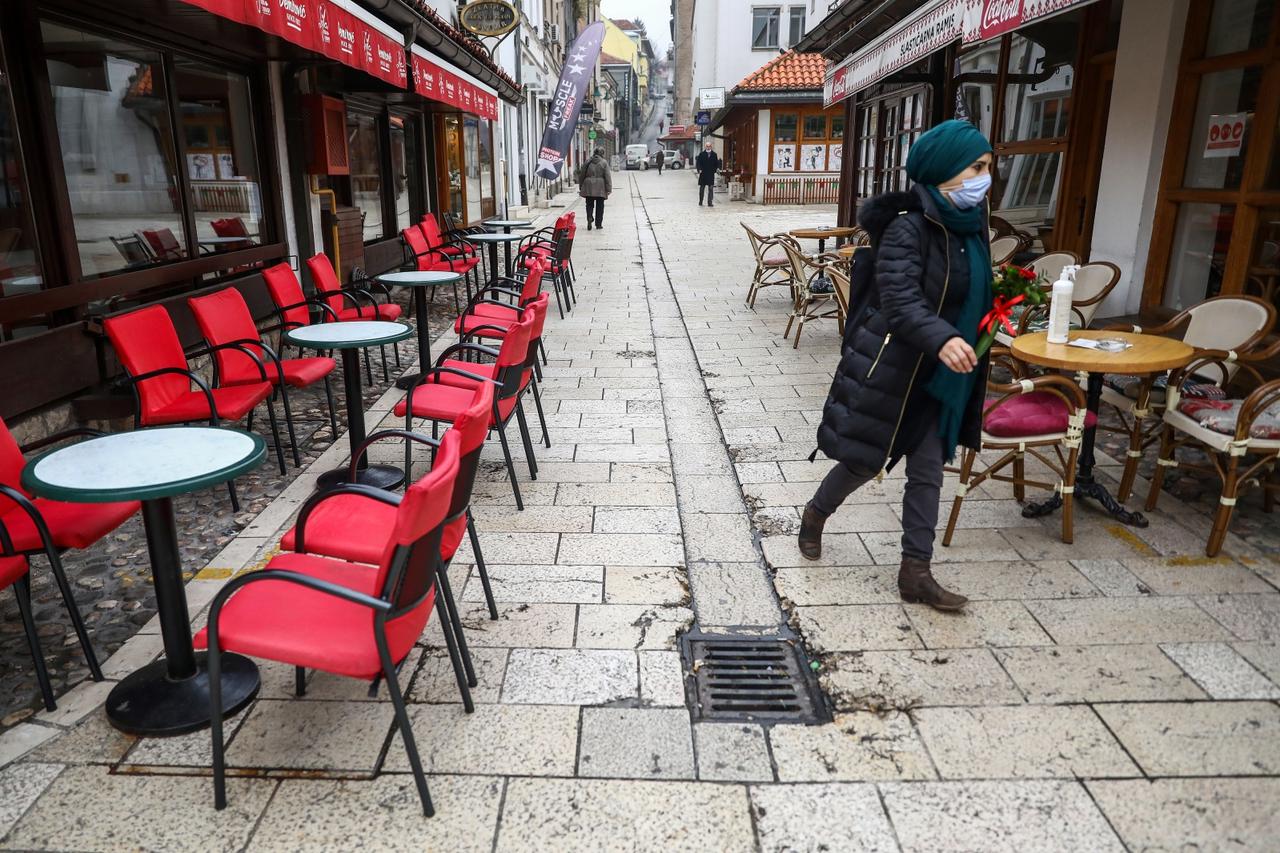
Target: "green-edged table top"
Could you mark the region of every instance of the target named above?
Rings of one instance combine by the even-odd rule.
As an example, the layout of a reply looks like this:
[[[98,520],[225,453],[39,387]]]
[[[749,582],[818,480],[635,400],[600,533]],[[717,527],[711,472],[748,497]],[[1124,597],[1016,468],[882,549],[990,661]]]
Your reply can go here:
[[[207,426],[163,426],[95,437],[43,453],[26,464],[21,477],[23,487],[36,496],[71,502],[98,503],[171,497],[223,483],[259,466],[266,458],[266,444],[262,437],[242,430]]]
[[[375,277],[375,280],[392,286],[416,287],[421,286],[432,286],[452,283],[460,280],[464,277],[462,273],[443,270],[427,270],[423,271],[403,271],[387,273]]]
[[[290,329],[285,333],[286,340],[292,344],[315,349],[357,349],[397,342],[407,338],[413,333],[413,326],[400,322],[370,320],[366,321],[349,321],[314,324]]]

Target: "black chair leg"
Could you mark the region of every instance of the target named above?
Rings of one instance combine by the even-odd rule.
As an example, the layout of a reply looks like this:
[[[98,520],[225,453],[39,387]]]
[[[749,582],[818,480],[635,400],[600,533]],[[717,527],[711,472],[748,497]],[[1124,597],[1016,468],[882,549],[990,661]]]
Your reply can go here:
[[[215,809],[222,810],[226,807],[225,766],[224,753],[223,722],[220,673],[220,651],[215,637],[211,636],[209,642],[206,663],[206,669],[209,680],[209,692],[211,727],[212,769],[213,773],[215,800]]]
[[[365,349],[363,354],[364,356],[364,362],[366,377],[366,384],[371,386],[373,383],[373,377],[370,357],[368,349]]]
[[[468,509],[467,528],[475,563],[482,585],[491,620],[498,620],[498,614],[486,565],[485,565],[473,518]]]
[[[36,677],[46,710],[55,712],[56,704],[39,640],[31,608],[30,593],[30,581],[29,574],[16,581],[13,585],[14,592],[32,656]]]
[[[287,469],[279,427],[278,420],[270,398],[263,402],[267,410],[270,425],[275,446],[276,453],[281,475],[286,474]]]
[[[234,481],[228,481],[227,486],[231,505],[234,512],[239,513],[241,508]]]
[[[474,705],[468,684],[468,680],[457,645],[451,622],[442,606],[439,615],[439,622],[464,708],[465,713],[474,713]],[[439,581],[439,573],[437,573],[437,600],[442,600],[444,596]]]
[[[440,595],[437,599],[437,603],[448,617],[454,636],[462,663],[467,683],[471,687],[477,686],[478,682],[466,642],[457,602],[453,595],[448,577],[447,566],[441,564],[438,570]]]
[[[517,509],[522,511],[524,509],[513,461],[505,432],[505,427],[497,413],[495,405],[494,418],[503,451],[508,474],[515,498]]]
[[[547,426],[538,388],[538,383],[536,379],[530,383],[540,424],[542,431],[544,444],[547,448],[551,447]]]
[[[299,666],[295,666],[295,695],[302,698],[306,692],[306,671],[304,667]]]
[[[541,355],[543,364],[549,366],[549,359],[543,342],[540,337],[538,344],[538,348]]]
[[[58,553],[52,549],[46,549],[45,554],[50,563],[50,568],[69,614],[74,630],[81,645],[93,680],[102,681],[103,675],[94,651],[86,628],[77,605]]]
[[[402,367],[398,344],[392,344],[392,351],[395,363],[398,371]]]
[[[336,409],[330,379],[327,375],[324,380],[324,385],[331,429],[331,442],[336,442],[338,437],[339,430],[336,415]]]
[[[432,817],[435,812],[429,793],[428,785],[405,706],[404,700],[399,686],[395,669],[384,641],[379,642],[383,673],[394,708],[397,723],[408,759],[410,764],[425,816]]]
[[[521,400],[517,399],[515,411],[518,427],[527,458],[527,463],[532,480],[537,480],[537,466],[528,425],[524,414]]]
[[[279,388],[286,426],[292,451],[293,459],[296,467],[301,468],[301,463],[300,454],[294,421],[292,414],[288,396],[287,388],[282,384]]]
[[[389,375],[387,355],[385,345],[380,347],[382,367],[384,375],[384,382],[389,381]]]
[[[247,416],[246,421],[246,430],[251,432],[253,431],[253,427],[255,411],[251,409]]]

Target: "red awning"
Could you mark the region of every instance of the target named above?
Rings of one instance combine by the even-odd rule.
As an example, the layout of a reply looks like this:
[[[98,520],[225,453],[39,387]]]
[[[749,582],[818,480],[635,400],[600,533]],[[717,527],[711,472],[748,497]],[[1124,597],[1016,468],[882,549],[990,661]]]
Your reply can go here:
[[[457,108],[489,120],[496,120],[498,116],[498,100],[496,95],[471,82],[460,73],[446,68],[443,62],[429,55],[421,48],[415,45],[411,54],[411,60],[414,91],[425,97]]]

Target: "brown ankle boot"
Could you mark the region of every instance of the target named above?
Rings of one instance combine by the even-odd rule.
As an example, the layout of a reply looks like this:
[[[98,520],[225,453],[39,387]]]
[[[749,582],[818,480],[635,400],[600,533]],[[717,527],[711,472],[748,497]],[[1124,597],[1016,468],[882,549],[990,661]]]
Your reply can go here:
[[[822,550],[821,538],[826,518],[813,508],[811,504],[807,504],[802,515],[800,530],[798,536],[798,546],[801,553],[806,559],[815,560],[820,559]]]
[[[942,587],[932,575],[929,561],[903,557],[898,580],[898,584],[901,597],[905,602],[926,604],[940,611],[952,612],[961,610],[969,602],[966,597],[951,592]]]

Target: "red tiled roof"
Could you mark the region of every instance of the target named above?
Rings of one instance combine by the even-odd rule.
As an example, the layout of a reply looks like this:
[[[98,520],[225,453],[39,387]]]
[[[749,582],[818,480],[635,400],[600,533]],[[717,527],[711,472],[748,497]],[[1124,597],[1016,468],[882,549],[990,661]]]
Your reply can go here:
[[[822,89],[826,68],[826,61],[820,53],[799,53],[792,51],[786,51],[743,79],[734,89],[746,91],[809,90]]]
[[[602,65],[631,65],[630,61],[626,59],[617,57],[611,54],[602,51],[600,55],[600,61]]]
[[[641,28],[634,22],[628,19],[611,19],[613,24],[623,31],[636,31]]]

